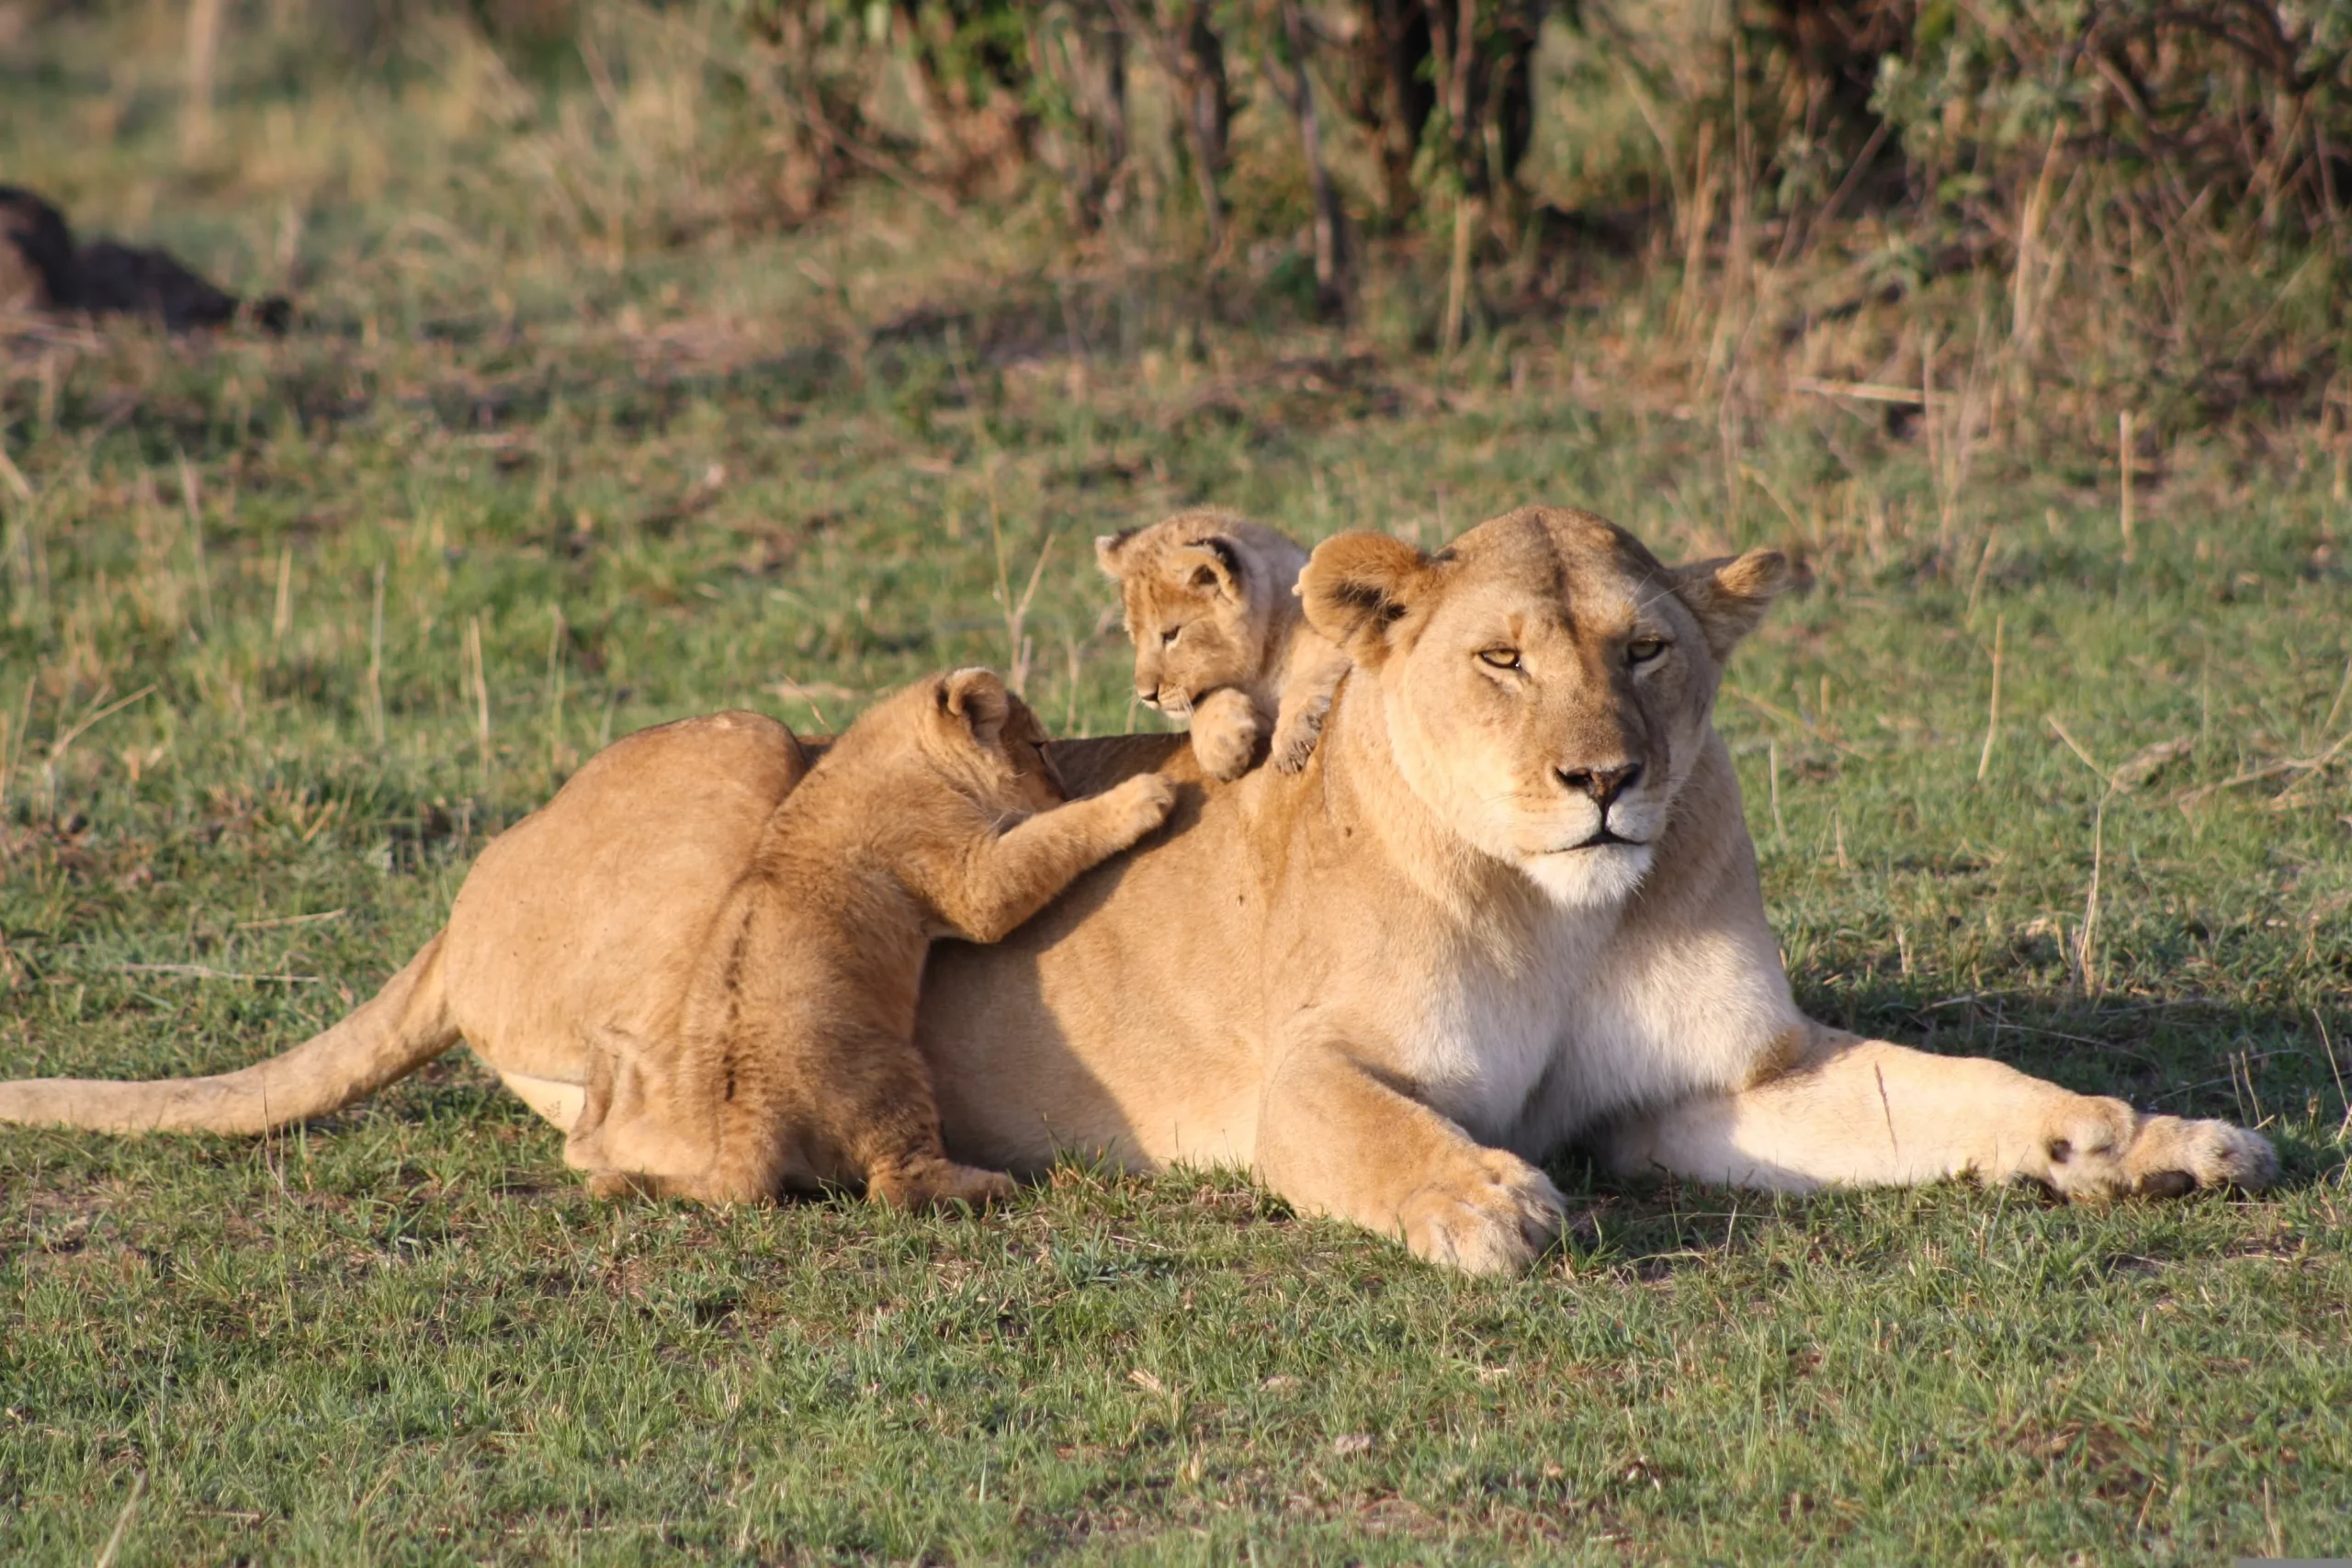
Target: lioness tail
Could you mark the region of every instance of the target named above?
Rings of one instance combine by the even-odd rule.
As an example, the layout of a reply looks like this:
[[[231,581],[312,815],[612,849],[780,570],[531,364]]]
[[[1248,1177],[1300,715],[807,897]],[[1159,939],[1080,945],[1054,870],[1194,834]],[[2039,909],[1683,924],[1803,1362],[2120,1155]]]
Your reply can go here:
[[[459,1038],[446,998],[441,959],[444,933],[438,933],[366,1004],[300,1046],[240,1070],[205,1077],[138,1081],[51,1078],[0,1082],[0,1123],[61,1126],[124,1134],[188,1130],[252,1134],[320,1115],[361,1099],[448,1049]]]

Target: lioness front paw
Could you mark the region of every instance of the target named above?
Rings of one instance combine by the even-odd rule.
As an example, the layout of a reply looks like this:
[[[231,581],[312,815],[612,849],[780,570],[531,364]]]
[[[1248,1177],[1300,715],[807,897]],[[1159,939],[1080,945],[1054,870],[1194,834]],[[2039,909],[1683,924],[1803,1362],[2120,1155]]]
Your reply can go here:
[[[1564,1221],[1565,1201],[1548,1178],[1532,1165],[1504,1150],[1478,1150],[1474,1167],[1455,1179],[1432,1182],[1413,1193],[1399,1209],[1399,1223],[1407,1246],[1419,1258],[1482,1276],[1522,1271],[1555,1239]]]
[[[1162,775],[1148,773],[1128,778],[1105,794],[1104,799],[1112,808],[1118,848],[1128,846],[1163,824],[1176,799],[1174,786]]]
[[[1190,725],[1193,750],[1204,770],[1218,780],[1230,782],[1249,770],[1264,727],[1248,694],[1228,687],[1208,694],[1195,709]]]
[[[2196,1189],[2226,1186],[2251,1192],[2267,1189],[2277,1178],[2279,1161],[2269,1140],[2258,1133],[2219,1120],[2188,1120],[2168,1116],[2145,1117],[2123,1163],[2133,1191],[2146,1196],[2176,1196]]]
[[[2046,1133],[2042,1180],[2068,1198],[2176,1197],[2201,1188],[2232,1186],[2251,1191],[2264,1189],[2276,1178],[2278,1161],[2269,1141],[2258,1134],[2221,1121],[2139,1114],[2121,1100],[2085,1096],[2078,1108]]]

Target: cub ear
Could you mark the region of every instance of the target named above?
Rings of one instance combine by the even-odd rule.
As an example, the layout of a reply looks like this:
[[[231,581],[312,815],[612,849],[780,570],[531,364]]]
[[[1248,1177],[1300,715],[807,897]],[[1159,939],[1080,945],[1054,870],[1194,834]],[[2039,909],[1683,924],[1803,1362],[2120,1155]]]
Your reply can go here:
[[[1770,604],[1790,585],[1792,575],[1786,558],[1775,549],[1757,548],[1736,557],[1717,558],[1672,570],[1673,590],[1698,621],[1711,651],[1719,663],[1758,625]]]
[[[1315,548],[1295,586],[1308,623],[1319,633],[1346,650],[1356,662],[1370,669],[1395,649],[1403,624],[1433,592],[1430,558],[1415,547],[1387,535],[1357,531],[1332,536]]]
[[[974,739],[984,748],[997,746],[1010,716],[1014,701],[996,673],[987,668],[972,667],[956,671],[943,679],[937,689],[937,700],[942,712],[967,724]]]
[[[1122,556],[1126,547],[1141,530],[1137,528],[1131,528],[1118,533],[1095,536],[1094,545],[1098,565],[1106,576],[1116,579],[1123,575]]]
[[[1213,592],[1231,600],[1243,597],[1241,553],[1236,541],[1222,536],[1209,536],[1186,547],[1179,558],[1185,563],[1188,586],[1199,592]]]

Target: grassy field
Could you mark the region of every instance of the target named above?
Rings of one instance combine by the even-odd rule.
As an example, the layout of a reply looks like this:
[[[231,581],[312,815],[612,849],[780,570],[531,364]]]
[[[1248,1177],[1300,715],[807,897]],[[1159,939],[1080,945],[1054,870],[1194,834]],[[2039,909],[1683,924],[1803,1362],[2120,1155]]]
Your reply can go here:
[[[1308,536],[1368,526],[1434,542],[1523,500],[1585,503],[1678,557],[1771,542],[1802,558],[1809,582],[1737,658],[1717,716],[1737,756],[1772,914],[1804,1002],[1824,1019],[2181,1112],[2260,1122],[2286,1159],[2277,1193],[2092,1211],[1965,1185],[1792,1200],[1606,1183],[1567,1155],[1574,1234],[1530,1279],[1476,1284],[1419,1267],[1381,1238],[1292,1216],[1230,1170],[1133,1179],[1072,1167],[989,1219],[908,1218],[835,1202],[741,1214],[588,1200],[561,1168],[558,1142],[460,1053],[353,1111],[266,1142],[0,1133],[0,1557],[13,1562],[663,1562],[2210,1561],[2352,1551],[2352,515],[2342,437],[2290,427],[2168,438],[2137,460],[2128,537],[2118,456],[2031,441],[2030,402],[1980,433],[1966,404],[1895,436],[1873,411],[1780,394],[1725,412],[1705,377],[1651,367],[1661,295],[1597,283],[1566,317],[1492,319],[1449,361],[1428,354],[1408,276],[1353,336],[1295,324],[1277,261],[1194,278],[1111,245],[1057,251],[1027,228],[884,197],[793,235],[630,226],[721,186],[700,130],[662,132],[661,76],[525,89],[453,34],[433,70],[304,86],[274,54],[233,54],[209,152],[182,146],[164,21],[141,32],[60,20],[0,70],[0,171],[245,286],[292,288],[307,322],[285,342],[41,328],[0,342],[0,1073],[132,1076],[222,1069],[298,1040],[362,998],[435,928],[474,852],[613,735],[728,705],[826,729],[899,680],[962,661],[1010,669],[1057,728],[1096,734],[1139,723],[1091,536],[1212,500]]]

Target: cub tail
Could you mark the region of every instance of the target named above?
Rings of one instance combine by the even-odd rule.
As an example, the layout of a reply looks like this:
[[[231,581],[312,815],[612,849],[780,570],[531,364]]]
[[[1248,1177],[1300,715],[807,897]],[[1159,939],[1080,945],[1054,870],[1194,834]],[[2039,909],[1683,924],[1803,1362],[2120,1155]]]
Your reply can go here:
[[[119,1134],[193,1131],[254,1134],[321,1115],[352,1103],[419,1067],[454,1044],[459,1037],[446,995],[442,958],[446,932],[438,933],[368,1001],[328,1029],[287,1052],[236,1071],[204,1077],[141,1081],[54,1078],[0,1082],[0,1123],[79,1128]]]

